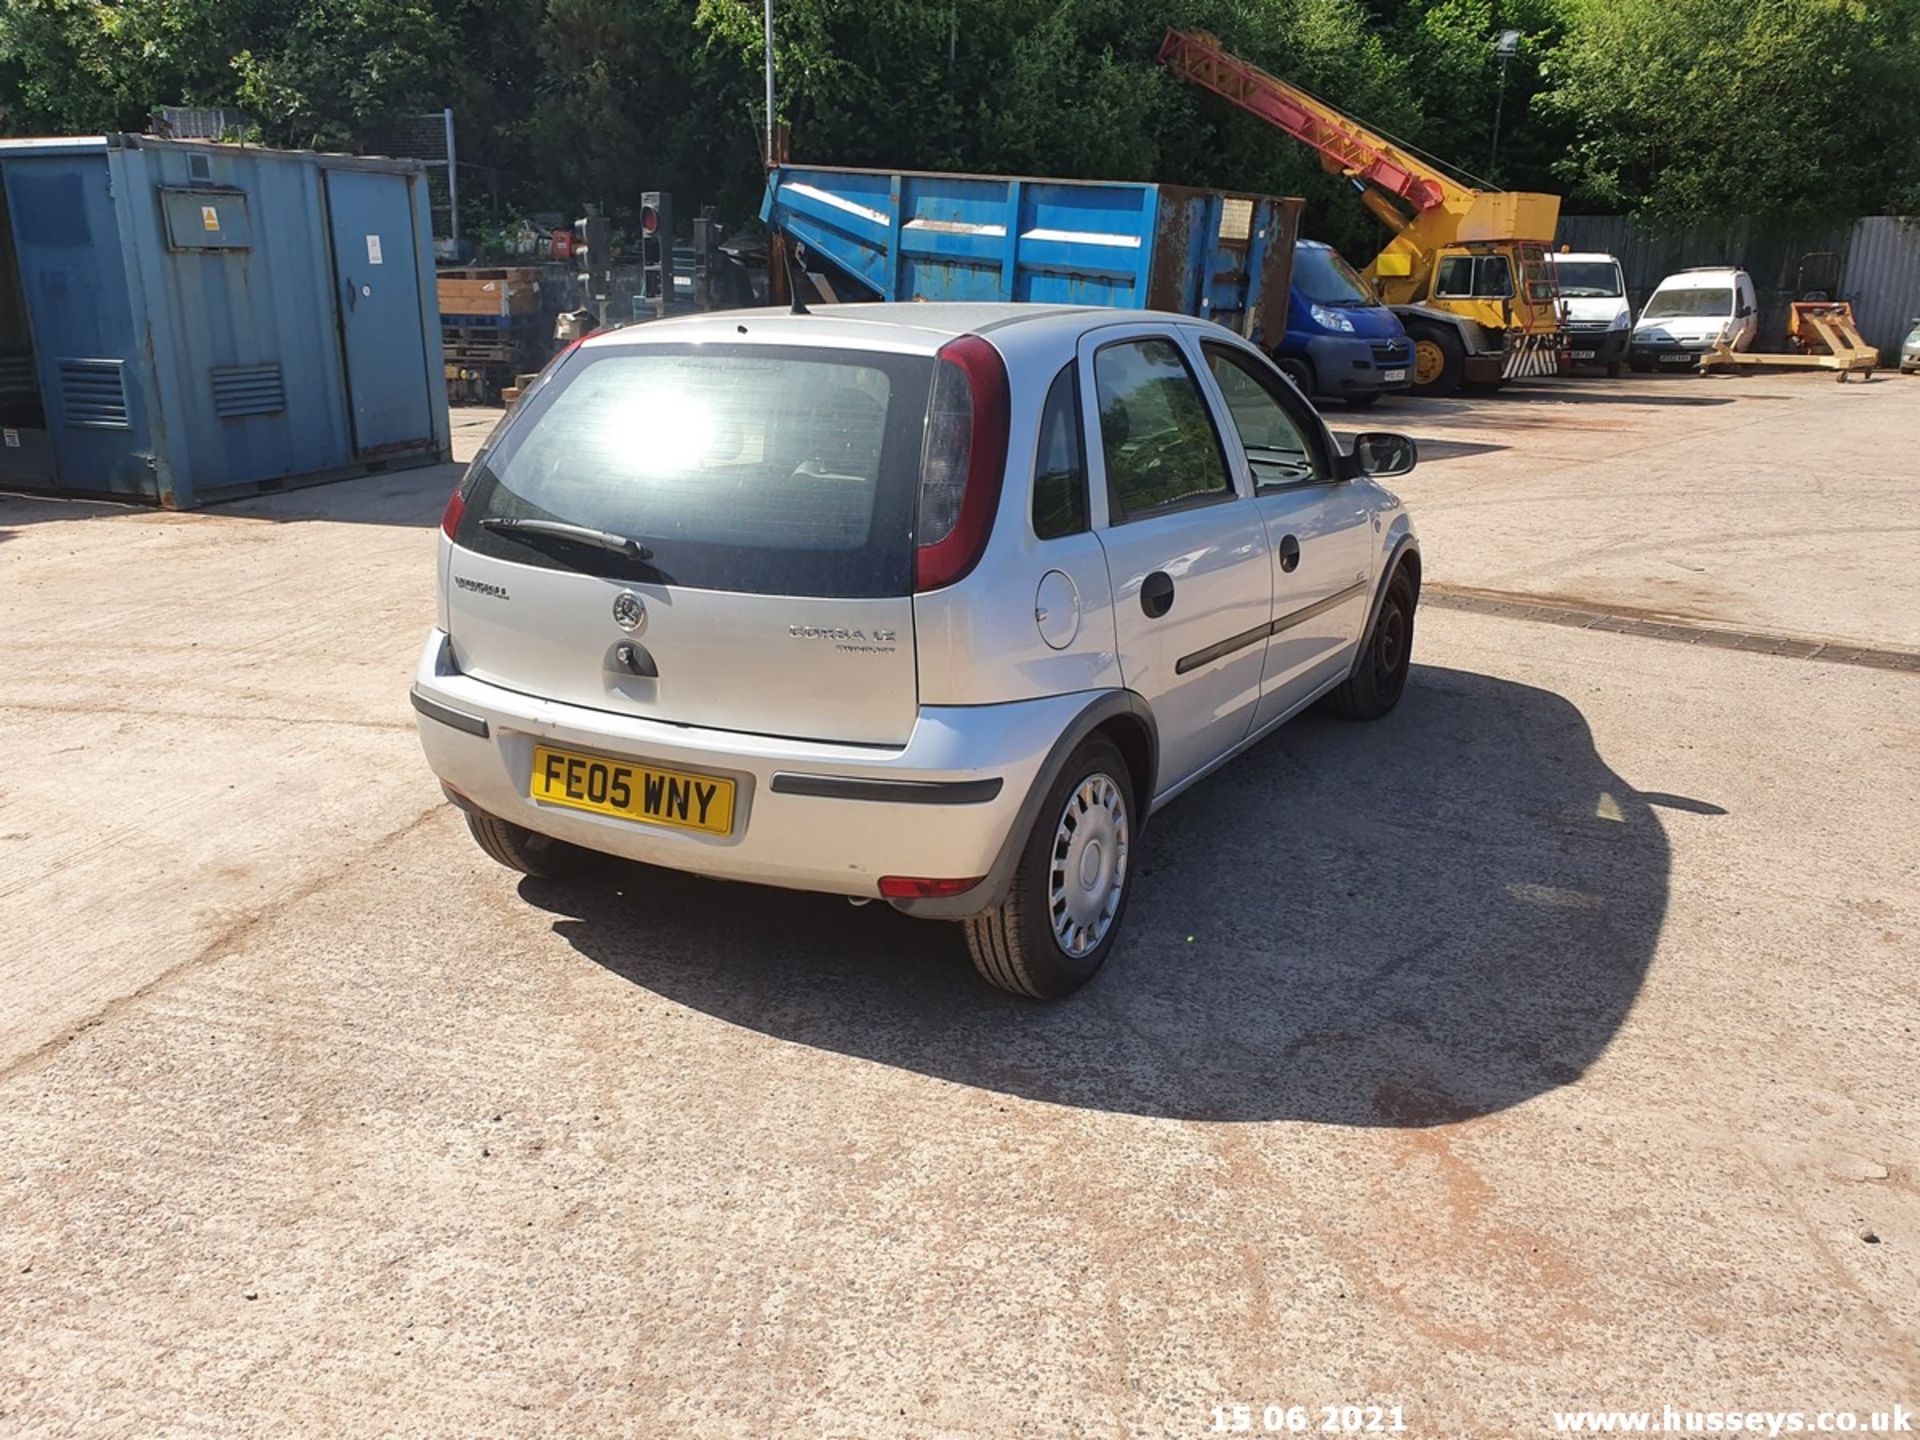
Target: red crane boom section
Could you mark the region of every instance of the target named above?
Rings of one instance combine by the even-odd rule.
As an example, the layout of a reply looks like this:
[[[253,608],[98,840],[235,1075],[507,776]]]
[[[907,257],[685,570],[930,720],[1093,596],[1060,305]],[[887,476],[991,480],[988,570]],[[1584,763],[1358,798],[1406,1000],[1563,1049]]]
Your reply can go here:
[[[1444,205],[1449,182],[1416,168],[1416,163],[1391,143],[1294,86],[1228,53],[1211,36],[1169,29],[1157,57],[1179,76],[1210,90],[1277,127],[1318,151],[1329,169],[1364,181],[1407,201],[1417,213]]]

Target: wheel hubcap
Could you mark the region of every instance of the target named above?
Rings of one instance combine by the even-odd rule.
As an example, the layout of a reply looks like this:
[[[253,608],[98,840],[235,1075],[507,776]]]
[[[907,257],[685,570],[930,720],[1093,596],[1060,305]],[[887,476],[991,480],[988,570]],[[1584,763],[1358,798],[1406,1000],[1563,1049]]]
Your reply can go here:
[[[1102,772],[1085,778],[1068,798],[1055,832],[1049,876],[1049,913],[1056,941],[1065,953],[1078,959],[1096,949],[1111,929],[1124,890],[1129,848],[1129,825],[1123,793],[1113,779]]]
[[[1391,673],[1398,665],[1404,639],[1403,618],[1398,606],[1390,606],[1382,615],[1375,662],[1383,673]]]
[[[1432,340],[1422,339],[1415,343],[1415,381],[1420,384],[1429,384],[1438,379],[1444,368],[1445,358],[1440,346]]]

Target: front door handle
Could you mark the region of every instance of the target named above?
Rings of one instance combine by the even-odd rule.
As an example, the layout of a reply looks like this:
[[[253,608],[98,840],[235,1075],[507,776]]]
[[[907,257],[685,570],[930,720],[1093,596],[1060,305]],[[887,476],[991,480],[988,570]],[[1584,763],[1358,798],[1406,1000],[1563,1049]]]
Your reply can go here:
[[[1175,590],[1172,578],[1164,571],[1155,571],[1146,576],[1140,588],[1140,602],[1143,612],[1150,618],[1159,618],[1169,611],[1174,600]]]
[[[1279,547],[1279,560],[1282,570],[1289,573],[1297,568],[1300,558],[1300,545],[1295,535],[1287,534],[1281,541]]]

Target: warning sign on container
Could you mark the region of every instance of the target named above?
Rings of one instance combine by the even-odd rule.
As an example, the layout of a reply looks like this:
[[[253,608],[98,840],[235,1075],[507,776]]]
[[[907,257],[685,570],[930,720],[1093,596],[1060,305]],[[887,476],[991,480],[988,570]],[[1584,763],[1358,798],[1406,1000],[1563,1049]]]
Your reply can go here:
[[[221,229],[216,206],[203,204],[200,208],[203,230],[210,232],[217,232]]]
[[[369,265],[383,265],[383,257],[381,239],[377,234],[367,234],[366,239],[367,256]]]

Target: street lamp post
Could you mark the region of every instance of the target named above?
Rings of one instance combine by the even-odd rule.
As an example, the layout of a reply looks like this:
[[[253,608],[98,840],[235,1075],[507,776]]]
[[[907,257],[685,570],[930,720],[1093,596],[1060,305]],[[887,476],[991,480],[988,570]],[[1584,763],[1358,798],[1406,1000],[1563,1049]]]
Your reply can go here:
[[[764,8],[765,140],[765,162],[770,168],[775,162],[775,93],[773,0],[765,0]]]
[[[1495,48],[1500,60],[1500,75],[1487,175],[1492,178],[1498,148],[1509,62],[1517,50],[1522,33],[1516,29],[1504,29],[1498,37]]]

